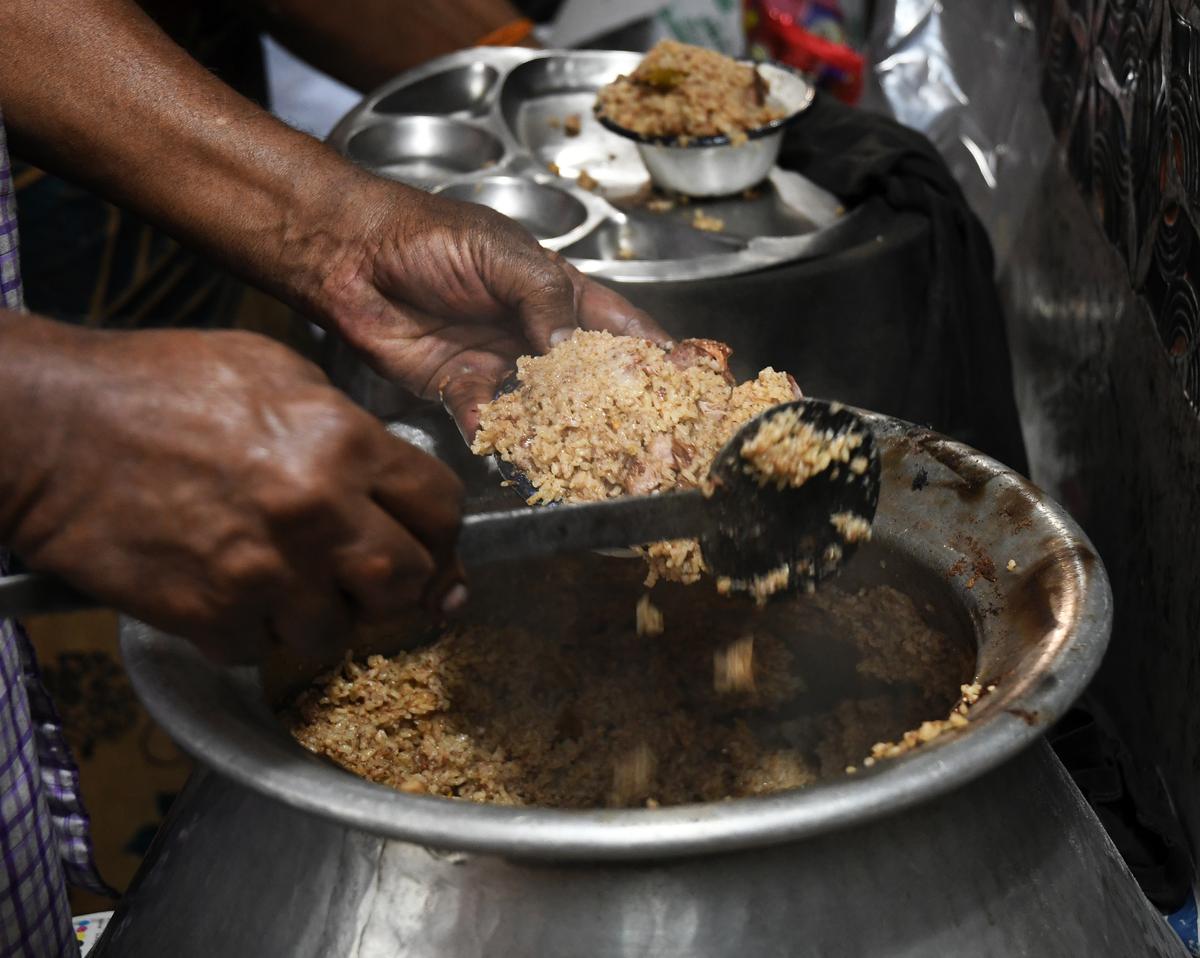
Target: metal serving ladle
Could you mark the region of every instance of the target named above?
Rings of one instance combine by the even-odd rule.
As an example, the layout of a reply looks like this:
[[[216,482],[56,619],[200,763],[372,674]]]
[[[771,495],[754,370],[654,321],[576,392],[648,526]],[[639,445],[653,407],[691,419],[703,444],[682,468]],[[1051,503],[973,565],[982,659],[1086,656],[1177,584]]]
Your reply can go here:
[[[806,588],[835,571],[854,551],[857,539],[831,520],[834,514],[848,514],[872,522],[879,495],[880,469],[878,453],[870,426],[852,409],[818,400],[802,399],[771,408],[742,427],[725,446],[711,467],[712,495],[697,489],[535,509],[525,507],[465,515],[458,543],[458,554],[466,565],[520,560],[566,552],[631,546],[672,539],[699,539],[704,558],[714,576],[728,579],[732,591],[752,591],[755,582],[787,568],[787,589]],[[788,410],[796,410],[799,421],[829,435],[858,434],[862,439],[854,454],[866,458],[867,467],[861,473],[836,463],[795,488],[761,484],[746,471],[741,448],[767,421]],[[27,573],[0,578],[0,618],[37,613],[63,612],[96,607],[101,604],[50,575]]]
[[[839,404],[813,399],[801,399],[773,407],[744,425],[721,450],[709,471],[714,487],[711,497],[697,489],[616,498],[594,502],[479,514],[465,518],[460,550],[465,560],[494,561],[499,558],[527,558],[567,551],[612,549],[672,539],[699,539],[705,561],[714,576],[729,579],[733,591],[750,591],[756,582],[787,566],[789,589],[804,589],[833,573],[855,552],[856,539],[830,520],[835,513],[857,516],[869,523],[873,520],[879,496],[880,466],[872,429],[858,413]],[[781,488],[761,484],[746,471],[741,448],[770,419],[794,409],[798,421],[832,437],[857,433],[863,440],[854,455],[866,458],[867,466],[860,474],[838,463],[809,478],[802,486]],[[524,499],[537,491],[529,479],[512,465],[497,459],[502,475]]]

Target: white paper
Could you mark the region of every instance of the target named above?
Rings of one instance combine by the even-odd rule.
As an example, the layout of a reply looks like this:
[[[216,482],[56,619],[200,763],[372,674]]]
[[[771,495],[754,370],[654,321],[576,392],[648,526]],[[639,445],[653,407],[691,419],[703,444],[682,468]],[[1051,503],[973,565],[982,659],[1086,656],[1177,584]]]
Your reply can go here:
[[[109,911],[73,917],[73,927],[80,950],[81,958],[89,953],[97,942],[101,934],[111,919],[113,912]]]

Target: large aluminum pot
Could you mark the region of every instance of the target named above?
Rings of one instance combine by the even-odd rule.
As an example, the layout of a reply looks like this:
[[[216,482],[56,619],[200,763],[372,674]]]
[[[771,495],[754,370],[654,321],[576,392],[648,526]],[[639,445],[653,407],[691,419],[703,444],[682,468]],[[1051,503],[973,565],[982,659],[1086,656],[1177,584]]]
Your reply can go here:
[[[251,670],[217,670],[184,643],[135,623],[126,625],[121,642],[132,679],[153,716],[207,768],[180,799],[96,954],[110,958],[229,956],[463,958],[557,956],[711,958],[774,956],[1108,955],[1180,955],[1182,949],[1144,900],[1105,835],[1040,737],[1086,685],[1103,655],[1110,628],[1110,596],[1104,570],[1079,527],[1027,481],[971,450],[904,422],[876,417],[885,475],[873,542],[844,571],[849,584],[889,583],[905,590],[973,648],[978,678],[997,685],[967,728],[859,774],[771,797],[665,809],[576,812],[490,806],[403,794],[357,779],[299,749],[264,703],[262,676]],[[507,617],[538,602],[537,579],[497,565],[476,573],[476,601]],[[396,430],[454,458],[462,444],[426,421],[398,425]]]

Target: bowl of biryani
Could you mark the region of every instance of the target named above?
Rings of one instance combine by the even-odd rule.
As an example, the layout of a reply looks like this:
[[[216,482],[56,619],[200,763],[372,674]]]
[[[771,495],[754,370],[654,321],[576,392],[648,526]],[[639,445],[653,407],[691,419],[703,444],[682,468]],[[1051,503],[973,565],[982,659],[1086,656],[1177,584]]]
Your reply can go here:
[[[778,157],[785,128],[810,106],[815,88],[799,73],[777,64],[742,61],[699,47],[664,39],[651,50],[631,74],[622,75],[599,91],[595,108],[598,121],[612,132],[634,141],[653,182],[662,189],[692,196],[727,196],[754,186],[766,177]]]

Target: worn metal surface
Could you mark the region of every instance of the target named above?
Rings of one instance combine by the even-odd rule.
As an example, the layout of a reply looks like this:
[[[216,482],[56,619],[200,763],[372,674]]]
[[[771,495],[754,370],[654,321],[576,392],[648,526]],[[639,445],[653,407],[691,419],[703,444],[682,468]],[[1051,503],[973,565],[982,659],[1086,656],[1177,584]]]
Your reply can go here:
[[[920,603],[950,611],[966,627],[977,650],[978,680],[1000,687],[977,708],[970,726],[863,775],[769,798],[698,807],[573,813],[480,805],[404,795],[346,775],[309,755],[292,742],[263,704],[252,673],[224,671],[211,666],[190,645],[143,628],[128,629],[122,646],[132,680],[149,710],[178,742],[222,774],[280,801],[379,834],[439,846],[561,859],[625,859],[686,855],[770,844],[837,829],[928,800],[996,766],[1036,739],[1072,702],[1100,662],[1111,613],[1105,575],[1086,538],[1062,511],[1021,478],[993,461],[925,430],[880,417],[871,420],[884,465],[873,543],[845,568],[851,582],[893,582]],[[534,614],[528,600],[530,584],[541,581],[536,568],[497,568],[474,579],[474,609],[488,621]],[[695,593],[698,604],[724,601],[706,590]],[[630,561],[632,586],[642,573]],[[566,613],[578,615],[579,603],[571,602]]]
[[[690,958],[785,956],[926,958],[967,953],[990,958],[1060,958],[1071,954],[1097,958],[1182,958],[1183,947],[1142,897],[1102,830],[1049,750],[1042,744],[950,795],[855,830],[761,850],[684,860],[581,866],[439,851],[376,836],[299,812],[210,774],[199,775],[177,801],[139,876],[93,954],[99,958],[209,958],[214,955],[271,958]]]
[[[977,644],[977,675],[999,689],[978,706],[972,725],[897,760],[798,792],[704,806],[583,812],[478,805],[399,793],[353,778],[299,748],[275,722],[255,672],[212,669],[185,644],[131,624],[122,638],[128,668],[148,707],[177,740],[215,770],[181,799],[109,933],[102,955],[161,955],[168,933],[176,954],[477,956],[486,954],[624,956],[931,955],[970,949],[983,955],[1179,955],[1066,778],[1036,741],[1087,681],[1103,652],[1110,611],[1103,570],[1075,526],[1034,488],[990,460],[922,429],[879,419],[876,430],[883,456],[883,486],[874,541],[844,570],[844,588],[887,582],[925,603],[941,630]],[[475,601],[490,622],[529,617],[528,584],[552,579],[531,568],[520,582],[500,575],[475,579]],[[433,417],[392,427],[430,450],[460,455],[445,421]],[[568,591],[541,597],[569,618],[594,614]],[[594,558],[558,575],[586,581],[590,562],[628,567],[631,587],[641,575],[632,563]],[[812,682],[835,681],[821,648],[811,649]],[[495,479],[482,460],[464,471],[471,489]],[[718,601],[705,591],[694,602]]]

